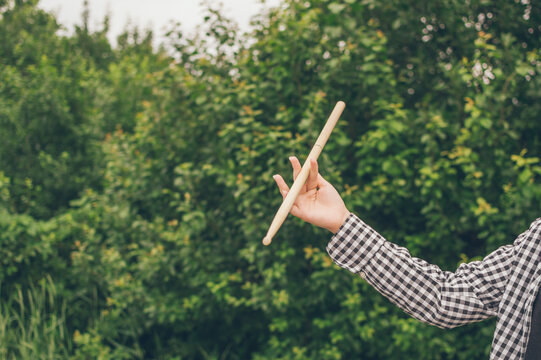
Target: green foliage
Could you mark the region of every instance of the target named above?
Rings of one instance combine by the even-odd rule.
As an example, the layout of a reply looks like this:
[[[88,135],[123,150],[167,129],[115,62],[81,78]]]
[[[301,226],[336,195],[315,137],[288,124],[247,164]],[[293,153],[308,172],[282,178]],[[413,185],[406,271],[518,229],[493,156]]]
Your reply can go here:
[[[270,248],[259,243],[281,199],[271,178],[274,173],[289,174],[288,155],[306,155],[336,100],[344,100],[348,106],[319,161],[322,174],[339,189],[348,207],[392,241],[408,247],[413,254],[448,269],[511,242],[538,214],[541,191],[539,100],[539,9],[533,4],[502,1],[368,1],[289,0],[254,19],[254,32],[243,34],[217,10],[210,8],[200,35],[188,38],[174,26],[168,33],[167,47],[154,48],[152,34],[131,30],[119,37],[116,49],[107,40],[108,18],[99,31],[89,31],[87,12],[73,36],[60,36],[55,18],[36,7],[36,0],[0,1],[0,280],[2,284],[0,334],[6,358],[133,359],[144,358],[169,359],[466,359],[488,357],[494,321],[443,331],[410,319],[359,278],[334,266],[323,249],[331,234],[294,219],[288,219]]]

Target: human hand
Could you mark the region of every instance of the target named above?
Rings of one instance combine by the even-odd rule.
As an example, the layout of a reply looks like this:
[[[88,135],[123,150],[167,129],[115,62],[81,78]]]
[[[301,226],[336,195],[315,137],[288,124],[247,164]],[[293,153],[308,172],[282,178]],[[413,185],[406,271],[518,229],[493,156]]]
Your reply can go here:
[[[337,190],[318,173],[318,165],[316,160],[311,159],[311,168],[306,183],[302,188],[290,212],[293,215],[300,218],[305,221],[317,226],[325,228],[335,234],[350,214]],[[276,182],[284,199],[289,191],[289,187],[280,175],[274,175],[273,177]],[[289,158],[293,168],[293,177],[294,181],[301,170],[301,165],[299,161],[295,156]]]

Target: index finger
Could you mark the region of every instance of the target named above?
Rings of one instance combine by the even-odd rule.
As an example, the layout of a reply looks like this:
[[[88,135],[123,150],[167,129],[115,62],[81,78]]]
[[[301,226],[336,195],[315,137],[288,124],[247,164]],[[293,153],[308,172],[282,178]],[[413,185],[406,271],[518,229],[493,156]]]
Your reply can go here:
[[[289,159],[292,165],[293,169],[293,176],[294,182],[301,171],[302,169],[301,165],[297,157],[293,156],[292,155]],[[306,192],[306,187],[304,184],[301,188],[300,193],[301,194]]]

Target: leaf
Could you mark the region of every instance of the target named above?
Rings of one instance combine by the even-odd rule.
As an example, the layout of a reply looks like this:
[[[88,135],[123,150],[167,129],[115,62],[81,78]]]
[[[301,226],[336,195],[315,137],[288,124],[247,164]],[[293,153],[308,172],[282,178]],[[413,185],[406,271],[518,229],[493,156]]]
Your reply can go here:
[[[337,14],[338,14],[344,10],[347,5],[338,3],[336,2],[334,2],[330,4],[328,6],[332,13]]]

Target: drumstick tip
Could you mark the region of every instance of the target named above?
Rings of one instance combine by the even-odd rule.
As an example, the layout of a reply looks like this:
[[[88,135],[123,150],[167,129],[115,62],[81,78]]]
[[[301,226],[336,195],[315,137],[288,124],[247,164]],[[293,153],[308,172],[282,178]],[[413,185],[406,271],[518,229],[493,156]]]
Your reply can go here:
[[[263,239],[263,241],[262,241],[265,246],[268,246],[271,242],[271,238],[267,236],[266,235]]]

